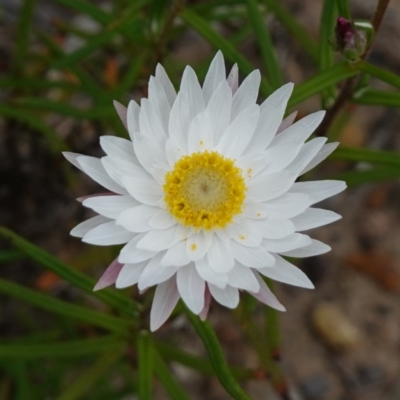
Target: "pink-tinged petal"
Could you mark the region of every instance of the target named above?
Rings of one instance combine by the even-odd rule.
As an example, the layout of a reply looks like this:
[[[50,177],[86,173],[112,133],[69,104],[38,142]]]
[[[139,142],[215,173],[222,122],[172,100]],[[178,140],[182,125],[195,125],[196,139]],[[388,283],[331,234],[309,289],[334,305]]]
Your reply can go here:
[[[296,118],[298,112],[296,111],[295,111],[292,113],[283,120],[280,125],[276,133],[277,134],[278,134],[286,129],[290,126],[292,125]]]
[[[251,292],[249,291],[250,294],[258,300],[271,307],[277,310],[282,311],[286,311],[285,307],[278,301],[276,297],[268,287],[258,272],[253,271],[254,275],[257,279],[260,285],[260,289],[257,293]]]
[[[127,108],[116,100],[113,101],[114,108],[115,108],[118,115],[126,129],[128,129],[127,116]]]
[[[162,283],[157,286],[154,297],[151,310],[150,317],[150,330],[153,332],[159,328],[168,318],[175,307],[180,297],[177,287],[176,280],[176,276],[173,277]]]
[[[204,305],[203,309],[200,313],[199,316],[202,321],[205,321],[208,315],[209,310],[211,303],[211,299],[212,297],[210,292],[208,288],[208,286],[206,286],[205,291]]]
[[[81,203],[85,200],[89,198],[102,196],[115,195],[117,194],[113,192],[101,192],[103,193],[98,193],[90,195],[82,196],[76,198],[77,201]]]
[[[96,284],[93,289],[93,291],[97,291],[105,288],[115,283],[120,272],[123,266],[124,265],[118,262],[118,258],[116,258],[107,268],[100,278]]]
[[[237,64],[234,64],[228,76],[227,80],[228,84],[232,91],[232,95],[235,94],[239,86],[239,80],[238,82],[239,74],[238,68]]]

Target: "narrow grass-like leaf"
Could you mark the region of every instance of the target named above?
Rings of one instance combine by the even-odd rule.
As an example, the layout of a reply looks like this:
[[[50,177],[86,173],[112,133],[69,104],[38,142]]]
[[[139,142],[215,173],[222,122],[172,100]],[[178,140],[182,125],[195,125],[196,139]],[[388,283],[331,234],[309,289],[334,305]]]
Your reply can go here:
[[[360,95],[352,98],[352,102],[356,104],[363,105],[378,106],[393,107],[400,108],[400,93],[369,89]]]
[[[112,16],[104,11],[99,7],[90,2],[83,0],[54,0],[61,4],[71,8],[76,11],[82,14],[86,15],[90,17],[94,20],[104,25],[112,21]]]
[[[240,69],[246,74],[250,73],[255,69],[236,49],[230,42],[217,32],[210,27],[209,23],[202,18],[190,9],[186,8],[180,15],[184,22],[195,30],[217,49],[221,50],[226,58],[230,60],[233,63],[237,63]],[[272,91],[271,85],[264,79],[261,80],[260,92],[265,96],[268,96]]]
[[[364,61],[360,61],[357,65],[358,69],[359,69],[364,72],[392,85],[400,89],[400,76],[376,66]]]
[[[190,400],[190,397],[173,375],[170,370],[167,366],[164,361],[157,352],[153,348],[154,365],[154,369],[155,373],[158,377],[164,387],[169,394],[171,399],[176,400]]]
[[[15,55],[14,64],[16,72],[21,73],[24,68],[24,64],[26,61],[26,55],[29,45],[29,41],[31,26],[35,8],[36,0],[24,0],[21,7],[17,26],[16,35],[16,40]]]
[[[52,152],[57,153],[68,149],[68,147],[54,130],[47,125],[43,122],[35,115],[26,110],[19,109],[15,107],[11,107],[4,104],[0,104],[0,116],[17,120],[29,126],[40,133],[46,138],[46,142]]]
[[[400,169],[400,152],[392,152],[372,149],[364,148],[360,148],[340,147],[329,157],[332,159],[336,159],[353,161],[377,163],[388,166],[397,167]]]
[[[93,324],[100,327],[119,333],[126,333],[131,323],[129,321],[102,313],[85,308],[80,306],[74,305],[39,292],[27,288],[0,278],[0,292],[31,304],[42,308],[46,310],[63,316]]]
[[[348,0],[337,0],[337,3],[338,15],[347,19],[347,20],[351,20],[350,1]]]
[[[371,183],[386,181],[400,178],[400,168],[385,168],[379,168],[360,171],[352,171],[335,175],[332,179],[338,180],[342,180],[346,182],[348,186],[356,186]]]
[[[138,388],[139,400],[152,400],[153,398],[152,392],[153,382],[153,360],[154,354],[151,339],[150,332],[142,331],[138,333],[137,344],[138,370],[139,381],[138,384]]]
[[[242,389],[231,373],[225,359],[219,343],[214,331],[208,321],[202,322],[199,317],[195,315],[185,306],[186,315],[202,341],[204,345],[215,373],[220,382],[227,392],[231,395],[233,399],[240,400],[250,400],[250,398]]]
[[[6,78],[0,78],[0,88],[5,89],[21,89],[25,91],[36,89],[54,89],[52,88],[62,89],[68,91],[75,91],[80,90],[78,86],[70,82],[62,81],[49,81],[41,79],[25,78],[18,79]]]
[[[341,62],[321,72],[309,79],[296,86],[289,101],[289,107],[291,107],[310,97],[319,93],[326,88],[344,80],[357,74],[358,72],[355,65],[351,65],[346,62]]]
[[[322,72],[329,68],[333,65],[333,52],[332,45],[330,42],[334,36],[334,30],[337,12],[336,9],[336,0],[324,0],[320,23],[319,46],[319,70]],[[335,96],[335,89],[333,86],[329,86],[322,91],[322,104],[323,108],[328,108],[333,103]]]
[[[0,263],[7,263],[12,262],[21,258],[22,258],[22,253],[18,251],[8,250],[0,250]]]
[[[7,358],[36,358],[49,357],[53,358],[66,357],[78,357],[85,356],[90,354],[102,352],[113,349],[115,351],[123,348],[127,345],[117,336],[111,335],[103,337],[92,339],[76,340],[72,341],[41,344],[26,344],[4,343],[0,344],[0,359]]]
[[[308,31],[299,24],[293,14],[286,9],[279,0],[263,0],[266,5],[281,23],[291,34],[294,39],[297,40],[304,49],[315,62],[317,62],[319,58],[318,55],[318,48],[316,43],[314,39]]]
[[[122,351],[109,351],[100,356],[94,364],[84,372],[81,375],[76,381],[69,385],[67,389],[56,400],[74,400],[83,398],[82,396],[105,375],[110,368],[120,359],[122,355]]]
[[[9,240],[12,245],[27,256],[41,265],[52,271],[66,281],[83,290],[126,313],[133,314],[132,311],[141,309],[140,305],[118,291],[105,290],[93,292],[93,288],[96,283],[91,278],[79,271],[65,264],[57,258],[19,236],[7,228],[0,227],[0,235]]]
[[[276,89],[283,85],[283,78],[273,46],[271,37],[266,27],[264,18],[259,9],[258,0],[247,0],[248,14],[251,26],[252,26],[260,49],[264,67],[267,73],[271,86]]]

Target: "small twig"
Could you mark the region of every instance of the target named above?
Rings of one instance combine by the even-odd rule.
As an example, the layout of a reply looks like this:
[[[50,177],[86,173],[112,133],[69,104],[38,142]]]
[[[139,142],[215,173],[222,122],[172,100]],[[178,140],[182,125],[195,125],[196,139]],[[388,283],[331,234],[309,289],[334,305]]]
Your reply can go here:
[[[318,128],[315,133],[316,136],[325,136],[329,129],[332,123],[342,108],[352,96],[353,90],[357,82],[358,76],[356,76],[346,80],[335,102],[329,110],[328,110],[324,119]],[[360,57],[363,61],[367,57],[369,53],[374,40],[375,39],[390,0],[379,0],[378,4],[371,22],[373,26],[374,30],[374,35],[373,37],[366,47],[363,53]]]

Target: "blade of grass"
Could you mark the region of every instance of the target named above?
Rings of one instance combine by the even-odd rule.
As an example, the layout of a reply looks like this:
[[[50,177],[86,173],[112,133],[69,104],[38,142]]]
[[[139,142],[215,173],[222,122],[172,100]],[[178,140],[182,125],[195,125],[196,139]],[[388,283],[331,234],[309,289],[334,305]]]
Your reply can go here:
[[[276,17],[281,23],[289,32],[295,40],[297,40],[304,49],[315,62],[318,62],[319,57],[318,54],[318,48],[316,43],[314,39],[309,32],[299,24],[293,14],[286,9],[279,0],[263,0],[267,7]]]
[[[11,359],[16,358],[20,359],[29,358],[36,358],[49,357],[53,358],[57,357],[78,357],[85,356],[90,354],[102,352],[113,349],[115,352],[125,347],[126,345],[119,337],[112,335],[99,338],[79,340],[75,340],[67,342],[63,342],[40,344],[13,344],[15,343],[0,344],[0,359],[9,358]]]
[[[3,104],[0,104],[0,114],[1,116],[19,121],[29,126],[33,129],[41,133],[45,138],[51,152],[55,153],[59,153],[64,150],[68,150],[68,147],[52,128],[51,128],[40,120],[36,115],[32,114],[26,110],[20,110],[20,109]]]
[[[351,20],[351,14],[349,0],[337,0],[337,3],[338,15],[347,19],[347,20]]]
[[[370,89],[358,96],[352,98],[352,102],[356,104],[362,105],[379,106],[392,107],[396,107],[396,108],[400,107],[400,93],[393,92],[389,92],[377,90]]]
[[[144,331],[140,331],[138,335],[137,342],[138,371],[139,380],[138,385],[138,390],[139,400],[149,400],[153,399],[152,391],[153,381],[153,358],[154,356],[153,349],[149,332]]]
[[[86,323],[91,323],[95,325],[117,333],[121,333],[125,334],[132,322],[126,320],[88,309],[81,306],[74,305],[47,295],[38,292],[0,278],[0,292],[23,301],[46,310],[63,316],[82,321]]]
[[[83,373],[81,375],[76,381],[69,385],[62,395],[61,394],[56,400],[71,400],[82,399],[82,396],[105,375],[110,368],[120,359],[122,355],[122,351],[109,351],[100,356],[94,364]]]
[[[391,152],[379,150],[364,148],[360,148],[340,147],[329,157],[332,159],[336,159],[354,161],[366,162],[379,163],[383,165],[389,166],[396,167],[400,168],[400,152]]]
[[[40,79],[23,78],[19,79],[5,78],[0,78],[0,88],[5,89],[22,89],[26,91],[34,89],[51,89],[55,88],[70,91],[76,91],[80,88],[78,86],[70,82],[62,81],[48,81]]]
[[[207,352],[215,374],[226,391],[231,395],[233,399],[240,400],[250,400],[250,397],[242,390],[229,369],[217,338],[213,329],[207,321],[202,322],[199,317],[195,315],[188,309],[184,306],[187,316],[192,325],[202,341]]]
[[[253,28],[258,44],[259,48],[261,52],[261,56],[265,70],[266,70],[272,88],[276,89],[283,85],[283,79],[276,55],[273,46],[271,37],[266,27],[265,21],[259,9],[259,5],[258,0],[247,0],[248,18],[249,16],[250,23]]]
[[[400,178],[400,169],[396,168],[378,168],[361,171],[352,171],[340,174],[331,178],[333,179],[342,180],[346,182],[348,186],[356,186],[371,183],[386,181]]]
[[[0,253],[0,263],[9,263],[22,258],[22,253],[18,251],[8,250],[1,250]]]
[[[319,44],[319,70],[322,72],[329,68],[333,65],[333,50],[330,41],[333,37],[336,18],[337,14],[336,7],[336,0],[324,0],[320,23]],[[335,89],[333,86],[329,86],[321,92],[322,98],[322,106],[324,109],[330,107],[333,103],[335,99]]]
[[[296,86],[289,101],[289,107],[292,107],[310,97],[319,93],[323,90],[333,85],[357,74],[358,72],[355,65],[351,65],[346,62],[341,62],[319,73],[307,80]]]
[[[0,235],[10,241],[11,245],[18,249],[27,256],[56,274],[66,281],[79,288],[100,299],[106,303],[126,313],[133,314],[132,311],[137,311],[141,310],[141,305],[119,292],[106,289],[101,291],[93,292],[95,281],[81,272],[67,265],[54,256],[24,239],[10,230],[4,227],[0,227]]]
[[[153,348],[154,366],[154,370],[156,374],[170,396],[174,400],[190,400],[190,397],[173,375],[170,370],[167,366],[164,361],[157,352]]]
[[[390,84],[400,89],[400,76],[373,65],[364,61],[360,61],[359,63],[358,61],[358,69],[381,80]]]
[[[209,23],[202,18],[190,9],[186,8],[180,15],[184,22],[196,31],[208,41],[214,47],[221,50],[226,58],[230,60],[233,63],[237,63],[239,68],[246,74],[250,73],[255,69],[236,49],[230,42],[217,32],[210,27]],[[268,96],[272,91],[272,87],[266,80],[262,78],[260,87],[260,91],[264,96]]]

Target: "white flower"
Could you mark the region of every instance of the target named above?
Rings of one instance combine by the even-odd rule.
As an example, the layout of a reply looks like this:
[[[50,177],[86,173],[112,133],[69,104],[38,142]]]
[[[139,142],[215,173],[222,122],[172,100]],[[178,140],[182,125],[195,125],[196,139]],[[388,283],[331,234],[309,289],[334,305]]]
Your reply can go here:
[[[151,329],[155,330],[165,322],[180,297],[195,314],[206,317],[211,297],[224,306],[234,309],[239,301],[239,290],[245,290],[264,303],[279,310],[285,310],[264,282],[260,274],[278,281],[306,288],[313,288],[312,282],[300,271],[281,256],[300,257],[314,256],[329,251],[330,247],[301,232],[330,223],[340,218],[338,214],[311,206],[346,189],[343,181],[296,182],[297,178],[323,160],[337,147],[337,143],[325,144],[326,138],[320,137],[307,141],[324,116],[323,110],[312,114],[293,124],[295,113],[282,120],[294,84],[288,83],[275,92],[260,105],[256,104],[261,72],[253,71],[238,87],[238,69],[235,64],[227,79],[222,53],[218,52],[211,64],[202,88],[192,68],[185,68],[179,92],[175,90],[162,66],[157,66],[155,77],[149,79],[149,99],[142,99],[140,107],[132,100],[127,109],[117,102],[116,109],[128,130],[131,141],[111,136],[101,136],[100,143],[106,155],[100,159],[72,153],[64,153],[67,159],[110,192],[86,198],[82,204],[100,214],[76,226],[70,233],[86,242],[97,245],[125,244],[118,257],[109,267],[96,286],[95,291],[114,283],[118,289],[137,284],[141,291],[157,284],[151,314]]]

